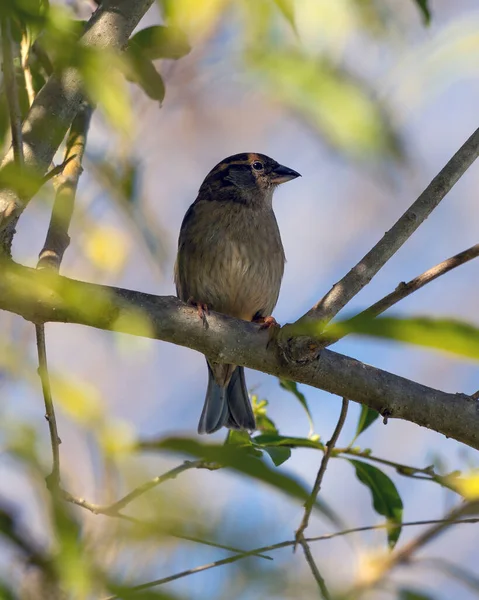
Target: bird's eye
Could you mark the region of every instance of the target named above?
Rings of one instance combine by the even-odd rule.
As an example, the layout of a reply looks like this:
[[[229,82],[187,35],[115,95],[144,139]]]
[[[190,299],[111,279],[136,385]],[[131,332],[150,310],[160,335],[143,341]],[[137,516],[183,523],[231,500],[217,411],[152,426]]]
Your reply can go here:
[[[260,171],[264,169],[264,167],[263,163],[259,161],[256,161],[252,163],[252,168],[257,171]]]

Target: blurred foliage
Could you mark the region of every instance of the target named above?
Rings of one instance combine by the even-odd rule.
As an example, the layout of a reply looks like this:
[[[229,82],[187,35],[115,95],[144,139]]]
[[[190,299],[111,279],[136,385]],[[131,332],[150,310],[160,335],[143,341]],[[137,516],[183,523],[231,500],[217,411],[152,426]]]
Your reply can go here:
[[[327,335],[338,336],[346,335],[351,333],[413,344],[442,351],[477,360],[479,356],[479,329],[472,324],[452,319],[438,319],[427,317],[408,318],[390,317],[360,317],[336,323],[328,327]]]
[[[88,47],[81,41],[92,6],[85,2],[51,2],[44,0],[3,0],[0,4],[0,19],[11,19],[15,77],[22,119],[27,115],[32,100],[52,75],[66,73],[81,77],[87,93],[101,114],[100,123],[112,148],[90,150],[84,164],[89,182],[128,227],[101,220],[82,194],[78,199],[75,218],[84,223],[78,248],[90,267],[103,275],[118,275],[128,262],[133,248],[142,247],[157,265],[165,259],[164,232],[149,212],[141,188],[141,164],[129,149],[138,116],[138,92],[160,108],[168,97],[170,61],[209,62],[208,49],[221,38],[225,63],[246,72],[258,90],[316,135],[319,141],[341,157],[373,164],[380,161],[400,162],[407,158],[391,107],[383,95],[379,98],[373,76],[356,69],[354,39],[359,33],[373,44],[389,39],[397,5],[370,0],[240,0],[158,0],[162,23],[138,28],[123,53]],[[251,397],[258,427],[255,435],[230,430],[224,444],[200,442],[195,438],[172,436],[142,443],[132,422],[114,417],[95,374],[85,382],[50,367],[53,392],[60,423],[72,422],[89,447],[92,462],[62,474],[67,493],[46,491],[44,481],[50,470],[50,453],[40,413],[23,421],[18,415],[10,416],[6,403],[0,406],[2,449],[27,482],[30,513],[0,501],[0,536],[7,560],[0,568],[0,598],[21,598],[56,598],[60,592],[76,600],[104,597],[108,593],[121,598],[168,599],[182,598],[174,592],[131,588],[165,573],[158,585],[180,577],[203,562],[209,569],[213,559],[252,549],[269,531],[250,531],[242,518],[233,524],[199,493],[199,477],[207,481],[213,496],[223,471],[240,475],[238,487],[247,481],[266,486],[271,493],[266,509],[275,518],[273,496],[288,499],[298,510],[308,498],[310,487],[287,471],[294,455],[311,449],[322,459],[327,432],[317,434],[306,396],[295,382],[280,380],[280,387],[301,404],[310,426],[303,436],[287,436],[276,424],[269,400]],[[389,549],[397,543],[402,529],[403,501],[393,480],[383,470],[405,477],[426,479],[471,501],[479,498],[478,470],[437,475],[432,467],[416,469],[377,457],[370,449],[351,446],[378,418],[380,414],[362,405],[351,444],[333,451],[331,461],[346,460],[353,466],[358,488],[367,487],[379,525],[385,525]],[[337,334],[353,333],[439,349],[477,360],[479,356],[478,328],[452,320],[387,318],[341,322],[330,327]],[[241,560],[229,569],[225,588],[215,588],[218,597],[236,583],[241,598],[257,585],[265,597],[313,597],[316,590],[304,583],[304,574],[269,564],[270,555]],[[111,326],[142,336],[152,336],[152,325],[140,310],[109,311],[109,297],[80,292],[78,286],[62,282],[53,292],[80,315],[96,318],[100,326]],[[39,390],[28,342],[7,331],[0,347],[0,368],[3,379]],[[50,195],[44,179],[15,165],[1,171],[0,185],[18,190],[21,195]],[[451,61],[455,52],[475,54],[477,31],[462,29],[433,55],[433,62]],[[26,282],[12,271],[1,276],[12,277],[19,303],[34,294],[39,304],[50,302],[53,293],[40,278]],[[313,507],[332,533],[345,534],[344,518],[320,496]],[[9,121],[3,79],[0,88],[0,145],[9,145]],[[398,600],[427,600],[432,596],[402,586],[396,589]],[[430,3],[426,0],[412,0],[426,25],[431,21]],[[66,454],[77,452],[77,440],[64,439],[59,449]],[[179,467],[163,455],[188,458]],[[82,496],[98,497],[106,504],[96,505]],[[93,472],[91,486],[86,483],[87,466]],[[111,510],[122,499],[121,510]],[[235,60],[228,54],[234,45]],[[295,526],[286,524],[291,536]],[[133,355],[136,347],[126,342]]]

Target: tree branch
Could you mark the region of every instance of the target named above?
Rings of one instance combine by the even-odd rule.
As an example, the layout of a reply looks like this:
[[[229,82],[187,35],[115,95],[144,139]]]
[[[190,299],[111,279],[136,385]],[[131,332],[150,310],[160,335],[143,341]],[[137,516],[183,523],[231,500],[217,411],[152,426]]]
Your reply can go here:
[[[443,261],[406,283],[402,282],[397,286],[395,290],[378,301],[371,306],[345,322],[345,326],[359,319],[376,317],[386,311],[392,306],[441,276],[475,258],[479,256],[479,243]],[[325,346],[332,345],[347,335],[347,332],[340,336],[328,337],[327,330],[325,332]]]
[[[197,311],[171,296],[161,297],[140,292],[82,282],[14,264],[9,260],[0,265],[0,308],[20,315],[33,322],[57,322],[74,323],[161,340],[192,348],[209,356],[215,361],[237,364],[312,386],[366,405],[393,418],[404,419],[429,428],[479,450],[479,403],[468,395],[448,393],[431,388],[362,363],[352,358],[324,349],[320,353],[310,352],[293,361],[284,355],[277,339],[271,339],[268,331],[259,331],[258,325],[212,312],[208,318],[209,327],[206,331],[197,315]],[[309,340],[308,350],[317,344],[317,340]]]
[[[60,74],[53,74],[36,97],[23,126],[23,149],[27,171],[31,173],[36,173],[41,177],[46,171],[51,162],[73,119],[85,98],[82,79],[78,71],[72,67],[64,69]],[[101,48],[109,47],[119,49],[123,48],[132,32],[140,20],[153,3],[153,0],[105,0],[92,16],[81,39],[81,43],[90,47]],[[0,190],[0,245],[7,246],[4,231],[8,224],[17,219],[30,199],[28,196],[20,198],[17,190],[6,188]],[[13,153],[10,149],[1,165],[0,175],[13,163]]]
[[[316,320],[326,324],[358,293],[362,290],[385,264],[409,238],[424,221],[476,159],[479,155],[479,129],[477,129],[426,188],[418,198],[374,247],[307,313],[302,317],[300,321]]]
[[[82,162],[86,146],[87,136],[92,113],[92,106],[85,102],[80,108],[70,128],[63,163],[64,167],[60,176],[61,180],[57,187],[55,200],[49,227],[44,246],[39,256],[38,269],[47,267],[58,271],[65,251],[69,244],[70,240],[68,233],[73,212],[76,193],[82,169]]]

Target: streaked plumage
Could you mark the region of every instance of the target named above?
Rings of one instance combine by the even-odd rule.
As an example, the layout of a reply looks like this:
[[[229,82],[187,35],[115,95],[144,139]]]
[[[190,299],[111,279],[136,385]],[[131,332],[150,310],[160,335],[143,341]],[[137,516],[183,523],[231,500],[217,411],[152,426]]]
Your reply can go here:
[[[270,316],[277,301],[284,269],[285,258],[279,230],[272,207],[273,192],[279,184],[299,176],[297,172],[282,166],[263,154],[247,153],[232,156],[219,163],[207,176],[200,188],[198,196],[185,215],[180,231],[177,260],[175,267],[175,280],[178,297],[183,300],[207,305],[208,309],[250,321]],[[198,429],[199,433],[211,433],[224,425],[230,428],[254,430],[255,422],[245,384],[243,367],[208,362],[209,381],[205,402]]]

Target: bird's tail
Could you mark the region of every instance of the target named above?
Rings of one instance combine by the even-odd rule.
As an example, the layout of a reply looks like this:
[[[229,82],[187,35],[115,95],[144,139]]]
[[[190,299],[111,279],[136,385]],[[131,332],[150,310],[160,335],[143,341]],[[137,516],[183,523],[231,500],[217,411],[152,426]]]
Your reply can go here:
[[[232,429],[254,430],[256,426],[254,416],[246,387],[243,367],[236,367],[227,386],[220,386],[215,379],[211,368],[208,362],[208,384],[205,401],[198,427],[198,433],[212,433],[218,430],[223,426]]]

